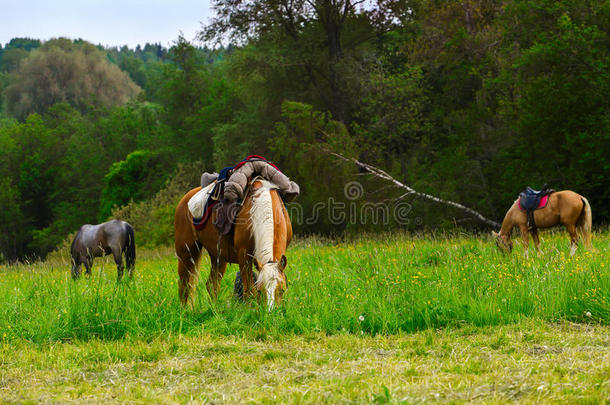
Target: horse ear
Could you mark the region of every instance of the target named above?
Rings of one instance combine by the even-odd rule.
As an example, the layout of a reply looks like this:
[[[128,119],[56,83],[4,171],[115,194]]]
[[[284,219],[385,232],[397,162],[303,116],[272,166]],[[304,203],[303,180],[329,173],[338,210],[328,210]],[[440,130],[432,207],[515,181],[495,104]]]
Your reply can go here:
[[[287,264],[287,259],[283,254],[280,260],[279,265],[279,266],[282,271],[284,270]]]

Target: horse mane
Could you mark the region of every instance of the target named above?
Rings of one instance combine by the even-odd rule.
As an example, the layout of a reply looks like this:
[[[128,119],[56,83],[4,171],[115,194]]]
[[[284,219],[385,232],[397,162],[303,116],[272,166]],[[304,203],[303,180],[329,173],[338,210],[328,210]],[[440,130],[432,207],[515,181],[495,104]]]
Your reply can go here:
[[[252,203],[250,211],[250,219],[249,223],[255,245],[254,254],[255,257],[261,265],[273,260],[274,221],[273,212],[273,204],[270,191],[278,187],[266,180],[261,180],[262,186],[253,192],[252,197]]]
[[[267,286],[274,281],[278,281],[279,273],[277,266],[267,264],[273,262],[274,230],[274,222],[273,201],[271,195],[271,190],[277,189],[277,185],[265,180],[260,180],[263,185],[252,193],[252,203],[250,211],[250,219],[249,223],[254,241],[254,256],[261,268],[258,277],[257,284]]]

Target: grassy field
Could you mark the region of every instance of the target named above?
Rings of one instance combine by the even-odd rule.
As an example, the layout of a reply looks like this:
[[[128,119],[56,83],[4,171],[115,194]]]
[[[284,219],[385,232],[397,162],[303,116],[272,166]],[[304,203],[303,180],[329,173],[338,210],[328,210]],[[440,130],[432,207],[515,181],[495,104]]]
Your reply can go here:
[[[519,247],[511,256],[502,256],[488,238],[387,235],[332,243],[314,239],[299,240],[289,251],[287,273],[290,284],[282,306],[269,313],[255,302],[241,304],[231,298],[235,264],[227,271],[217,303],[210,303],[201,282],[194,310],[182,311],[177,298],[176,260],[171,249],[139,252],[135,278],[116,283],[116,270],[111,260],[96,260],[93,275],[74,282],[70,279],[68,257],[57,256],[44,262],[0,268],[0,401],[88,401],[237,402],[331,402],[470,401],[502,402],[511,399],[527,402],[556,401],[605,402],[610,396],[610,233],[595,234],[594,242],[597,252],[580,251],[573,257],[568,257],[567,235],[544,233],[542,255],[525,260]],[[207,276],[207,263],[203,264],[202,280]]]

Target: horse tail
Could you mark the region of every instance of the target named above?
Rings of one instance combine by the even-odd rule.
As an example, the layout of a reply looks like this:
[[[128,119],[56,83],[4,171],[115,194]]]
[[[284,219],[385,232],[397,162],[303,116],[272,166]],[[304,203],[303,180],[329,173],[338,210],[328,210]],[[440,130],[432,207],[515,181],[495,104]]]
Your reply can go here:
[[[124,249],[126,262],[126,266],[128,270],[132,270],[135,265],[136,256],[135,237],[133,227],[129,224],[125,223],[125,227],[127,232],[127,238],[126,243]]]
[[[582,232],[585,248],[590,249],[592,248],[591,240],[592,226],[592,211],[590,205],[588,201],[585,197],[581,197],[582,201],[584,205],[583,210],[578,220],[577,225],[581,232]]]

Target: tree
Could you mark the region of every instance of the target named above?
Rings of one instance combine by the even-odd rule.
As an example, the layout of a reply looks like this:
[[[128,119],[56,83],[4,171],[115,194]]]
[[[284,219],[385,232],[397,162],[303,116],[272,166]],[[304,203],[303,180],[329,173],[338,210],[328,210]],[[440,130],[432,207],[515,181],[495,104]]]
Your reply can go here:
[[[212,163],[214,148],[212,141],[213,133],[212,129],[219,124],[229,120],[233,112],[231,105],[233,98],[232,88],[227,83],[221,71],[209,64],[205,52],[195,47],[180,36],[177,41],[171,49],[168,56],[172,63],[164,64],[162,68],[162,73],[159,79],[161,83],[153,97],[164,107],[165,112],[163,120],[171,129],[172,136],[167,139],[167,147],[174,150],[174,160],[188,162],[195,157],[205,161],[209,169],[213,169]]]
[[[8,221],[14,215],[14,224],[3,223],[0,229],[3,240],[14,238],[15,242],[10,246],[5,244],[6,251],[2,252],[7,259],[13,260],[26,254],[40,254],[38,248],[26,249],[32,238],[31,231],[36,228],[48,226],[52,221],[52,192],[55,188],[60,168],[59,159],[63,151],[61,142],[57,142],[49,128],[45,126],[42,117],[35,115],[31,115],[26,122],[10,124],[0,131],[0,146],[4,152],[0,161],[0,166],[3,179],[0,179],[5,190],[1,196],[0,208],[6,212],[3,220]]]
[[[16,73],[15,81],[5,90],[8,113],[22,119],[32,112],[44,113],[51,105],[61,102],[66,102],[84,112],[90,105],[107,106],[124,103],[137,94],[140,89],[116,66],[111,64],[105,59],[105,55],[94,46],[85,42],[78,44],[63,38],[48,41],[39,49],[33,51],[24,59]]]
[[[26,226],[26,221],[20,208],[21,200],[18,190],[11,183],[9,178],[0,178],[0,264],[5,260],[12,261],[23,255],[24,242],[28,237],[28,230]]]
[[[350,122],[350,103],[346,95],[346,89],[350,87],[346,80],[350,67],[346,62],[356,54],[355,50],[361,45],[387,30],[399,19],[404,17],[406,1],[379,0],[368,3],[363,0],[249,0],[245,1],[225,0],[214,0],[213,5],[216,15],[200,34],[200,38],[207,41],[229,38],[240,43],[246,41],[257,42],[271,41],[278,45],[285,55],[292,55],[290,63],[301,67],[304,75],[319,88],[319,94],[331,94],[325,101],[335,120]]]
[[[140,201],[147,197],[150,197],[159,190],[166,180],[166,174],[169,170],[163,170],[163,162],[158,153],[145,150],[136,150],[128,155],[125,160],[113,164],[104,178],[105,186],[101,193],[100,202],[99,221],[102,222],[107,220],[111,213],[113,207],[126,205],[132,200],[136,202]]]
[[[607,181],[610,171],[607,157],[610,153],[608,134],[610,130],[610,106],[607,96],[610,92],[609,56],[610,40],[610,25],[608,18],[610,2],[606,1],[590,6],[588,1],[563,2],[559,4],[545,0],[516,0],[508,10],[504,22],[511,37],[521,49],[497,82],[506,90],[500,99],[507,117],[511,121],[506,123],[518,135],[506,152],[500,155],[498,161],[504,169],[501,184],[508,188],[522,187],[525,182],[534,181],[538,184],[548,183],[557,188],[571,188],[585,195],[596,209],[596,216],[608,218],[610,211],[606,203],[610,197]],[[517,32],[511,24],[522,15],[522,30]]]
[[[18,68],[21,61],[28,55],[31,50],[38,48],[42,44],[39,40],[24,38],[12,38],[3,50],[0,45],[0,72],[10,72],[14,71]]]
[[[0,61],[0,71],[7,72],[12,72],[16,71],[19,67],[20,63],[27,57],[29,53],[25,50],[20,48],[14,48],[12,49],[6,49],[2,54],[2,58]]]

